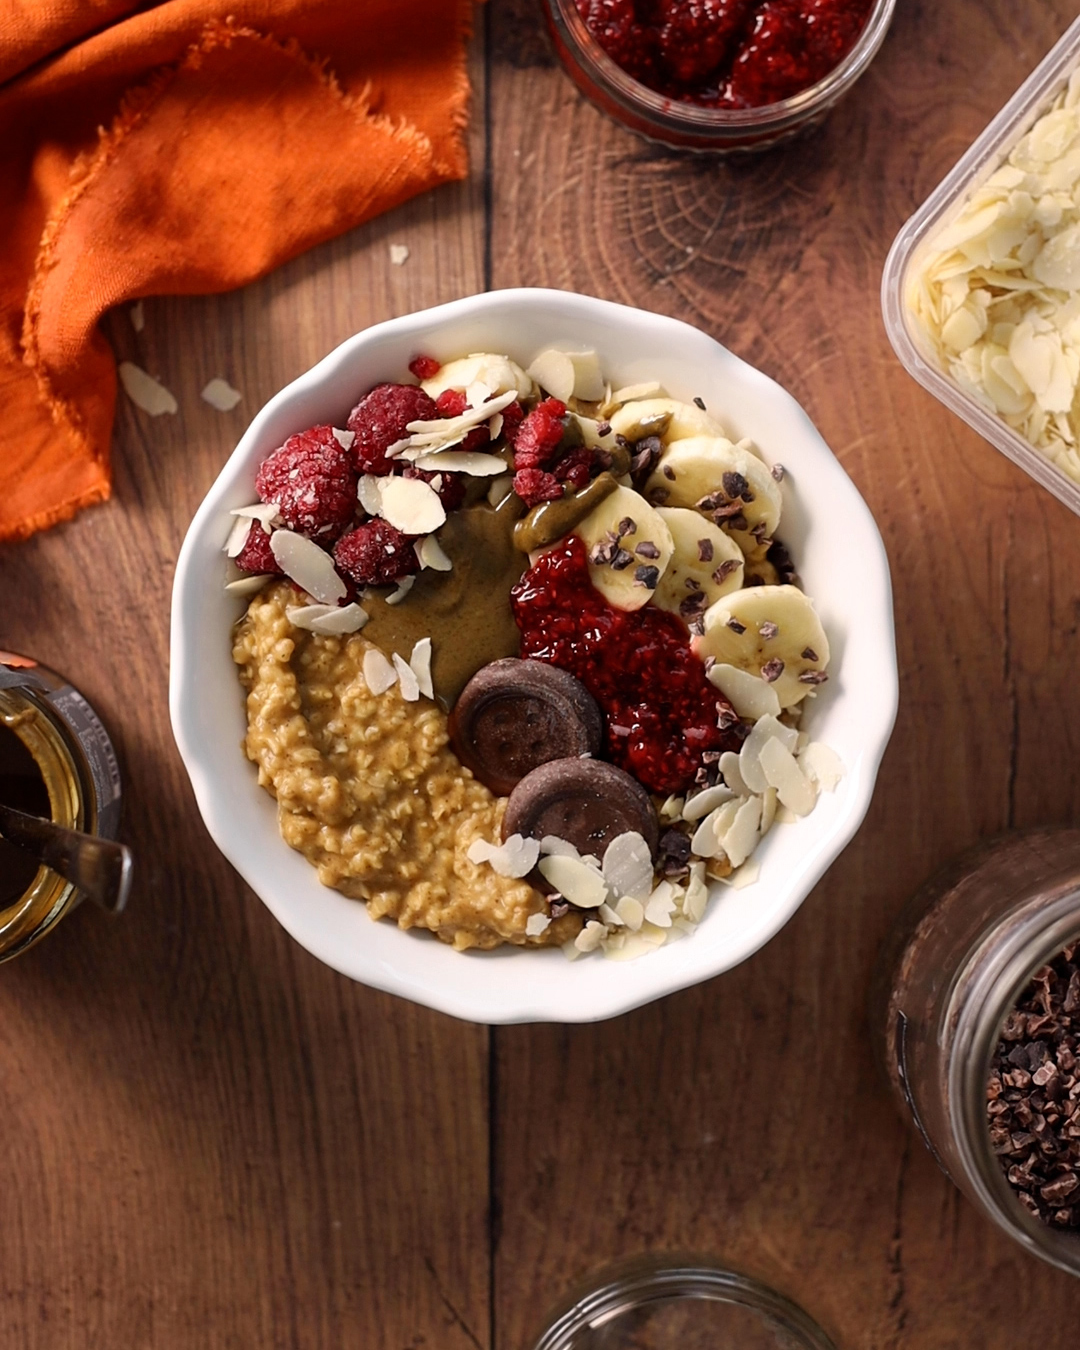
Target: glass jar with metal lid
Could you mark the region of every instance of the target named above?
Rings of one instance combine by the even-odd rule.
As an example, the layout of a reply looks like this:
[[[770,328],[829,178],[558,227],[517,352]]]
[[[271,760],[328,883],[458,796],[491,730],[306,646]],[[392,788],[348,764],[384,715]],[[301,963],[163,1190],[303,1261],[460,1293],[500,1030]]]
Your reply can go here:
[[[0,650],[0,802],[32,814],[47,816],[62,827],[112,839],[117,835],[121,809],[121,783],[114,747],[100,719],[85,698],[63,677],[32,659]],[[39,940],[81,900],[78,888],[47,867],[38,866],[15,848],[0,839],[0,961],[10,959]]]
[[[1080,1276],[1080,1230],[1052,1226],[1025,1207],[994,1150],[988,1108],[993,1060],[1011,1014],[1035,975],[1080,939],[1080,829],[1044,829],[1007,835],[983,845],[952,862],[914,897],[884,951],[872,1000],[872,1014],[885,1071],[904,1115],[917,1129],[943,1169],[974,1205],[1032,1254]]]

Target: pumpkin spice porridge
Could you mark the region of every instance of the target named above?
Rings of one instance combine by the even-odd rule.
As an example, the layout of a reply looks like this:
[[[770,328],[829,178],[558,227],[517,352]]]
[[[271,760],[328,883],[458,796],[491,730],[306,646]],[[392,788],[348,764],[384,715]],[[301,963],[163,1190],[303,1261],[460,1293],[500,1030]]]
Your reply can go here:
[[[776,531],[781,516],[783,471],[747,441],[732,443],[702,398],[680,403],[654,383],[612,391],[595,353],[546,350],[524,370],[507,357],[486,352],[443,363],[421,355],[409,367],[417,383],[380,383],[361,398],[342,429],[327,425],[298,432],[265,459],[256,476],[257,503],[235,511],[226,550],[236,571],[227,588],[250,599],[234,631],[233,653],[247,697],[246,753],[277,804],[282,839],[312,862],[321,881],[405,928],[425,928],[458,949],[558,945],[572,958],[597,949],[612,959],[632,959],[693,931],[707,909],[710,879],[746,885],[756,878],[755,846],[774,824],[807,814],[844,772],[834,753],[799,729],[805,702],[828,677],[829,643]]]

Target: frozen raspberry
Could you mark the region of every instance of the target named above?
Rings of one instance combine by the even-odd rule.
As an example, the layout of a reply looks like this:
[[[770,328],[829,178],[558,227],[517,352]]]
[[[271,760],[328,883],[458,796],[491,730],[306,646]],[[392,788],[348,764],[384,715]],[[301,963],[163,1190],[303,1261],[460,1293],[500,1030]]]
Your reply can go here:
[[[469,408],[464,392],[458,390],[448,389],[441,394],[436,402],[439,414],[446,419],[459,416]],[[465,451],[482,451],[490,442],[490,434],[486,425],[481,425],[470,431],[459,445],[453,448]]]
[[[357,585],[375,585],[392,583],[420,570],[412,539],[381,518],[375,517],[364,522],[339,539],[334,549],[334,560],[339,570]]]
[[[513,476],[513,491],[530,507],[544,501],[556,500],[564,495],[564,487],[553,474],[536,468],[519,469]]]
[[[551,461],[560,443],[564,429],[562,420],[566,413],[565,404],[553,398],[548,398],[540,403],[523,421],[514,441],[515,459],[515,468],[519,470],[540,468]]]
[[[465,495],[465,485],[463,475],[458,473],[431,471],[409,466],[403,471],[403,477],[421,479],[434,487],[446,511],[455,510],[462,505]]]
[[[356,505],[357,476],[352,467],[349,453],[341,447],[329,425],[315,427],[290,437],[262,463],[256,477],[256,488],[262,501],[276,504],[287,525],[295,531],[318,541],[327,541],[337,537],[353,518]]]
[[[569,451],[559,462],[553,471],[557,481],[567,483],[574,491],[579,491],[589,482],[594,455],[591,447],[579,446]]]
[[[515,444],[517,435],[525,417],[524,410],[519,402],[516,400],[503,409],[503,419],[502,434],[507,442],[512,448]]]
[[[439,416],[435,402],[421,389],[414,386],[387,383],[376,386],[355,406],[348,419],[348,428],[355,433],[353,452],[356,467],[360,472],[384,476],[393,470],[393,461],[386,458],[385,451],[392,445],[408,437],[407,423],[432,420]]]
[[[753,6],[753,0],[661,0],[659,37],[662,65],[674,79],[684,86],[704,84],[723,62],[731,56]]]
[[[441,363],[432,357],[425,355],[419,355],[409,364],[408,369],[417,379],[424,380],[433,378],[441,368]]]
[[[245,543],[239,554],[234,560],[238,568],[246,572],[257,574],[280,574],[282,570],[272,552],[270,545],[270,535],[266,532],[258,521],[253,520]]]

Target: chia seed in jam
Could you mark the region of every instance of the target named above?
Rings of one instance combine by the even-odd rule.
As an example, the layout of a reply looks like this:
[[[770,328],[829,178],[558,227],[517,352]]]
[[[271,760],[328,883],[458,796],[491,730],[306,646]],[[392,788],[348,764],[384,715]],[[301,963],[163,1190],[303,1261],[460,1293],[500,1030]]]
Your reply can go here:
[[[849,54],[866,25],[874,0],[574,0],[587,27],[610,58],[641,84],[671,99],[716,108],[758,107],[784,100],[819,82]]]
[[[605,718],[608,757],[652,791],[666,794],[690,790],[707,752],[738,751],[742,738],[731,725],[721,732],[717,721],[735,719],[730,705],[706,678],[704,665],[690,650],[688,629],[674,614],[651,606],[630,613],[610,606],[590,582],[586,549],[579,537],[571,536],[543,555],[511,590],[511,604],[521,636],[521,655],[558,666],[576,676],[596,699]]]

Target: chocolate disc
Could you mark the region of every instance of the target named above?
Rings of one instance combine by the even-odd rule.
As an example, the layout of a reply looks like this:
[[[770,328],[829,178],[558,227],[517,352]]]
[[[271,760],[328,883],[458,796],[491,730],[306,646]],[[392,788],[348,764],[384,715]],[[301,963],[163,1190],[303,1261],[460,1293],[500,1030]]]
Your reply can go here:
[[[550,761],[599,752],[602,733],[602,720],[599,708],[584,686],[570,673],[544,662],[506,658],[483,667],[467,684],[456,703],[449,721],[450,740],[457,756],[492,792],[504,797],[531,771]]]
[[[617,836],[632,830],[642,835],[655,855],[658,839],[658,822],[652,802],[638,781],[614,765],[593,759],[569,758],[543,764],[522,779],[511,793],[502,825],[504,839],[515,833],[538,839],[551,835],[574,845],[580,853],[602,858],[608,844]]]

